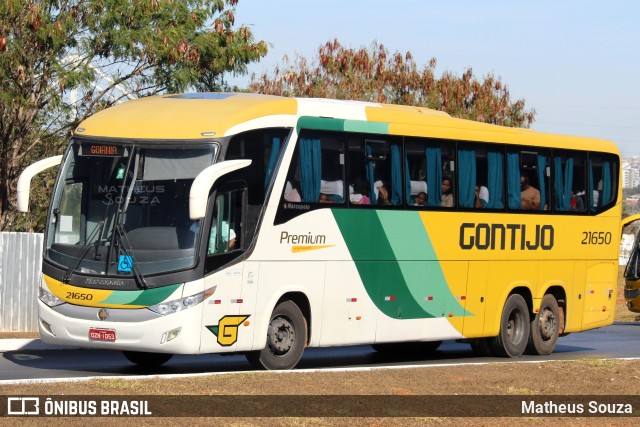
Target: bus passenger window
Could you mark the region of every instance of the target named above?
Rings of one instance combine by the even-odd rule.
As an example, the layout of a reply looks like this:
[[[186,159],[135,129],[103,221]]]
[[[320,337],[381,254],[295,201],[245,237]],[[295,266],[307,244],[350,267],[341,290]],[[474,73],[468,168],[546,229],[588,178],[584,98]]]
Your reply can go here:
[[[586,157],[583,153],[566,150],[566,151],[557,151],[553,158],[554,174],[553,188],[555,209],[558,211],[569,212],[574,212],[578,210],[578,196],[583,197],[587,187],[585,182],[586,166]],[[581,200],[582,203],[581,210],[584,211],[584,200]]]
[[[590,211],[596,213],[609,208],[615,200],[615,196],[617,193],[617,178],[618,159],[614,156],[598,153],[593,153],[589,156],[588,179],[588,186],[589,190],[585,196]]]
[[[443,180],[447,177],[448,187],[451,191],[455,187],[453,179],[455,171],[453,144],[445,141],[423,138],[407,138],[405,144],[405,164],[407,168],[406,177],[409,182],[406,188],[411,193],[407,195],[407,204],[417,206],[425,206],[433,208],[439,208],[443,206]],[[453,192],[449,195],[445,195],[444,207],[452,207],[455,201]],[[425,202],[417,201],[418,197],[422,193],[426,196]]]
[[[302,131],[287,176],[287,181],[283,195],[285,201],[297,203],[344,203],[344,139],[341,134],[329,132],[309,131]]]

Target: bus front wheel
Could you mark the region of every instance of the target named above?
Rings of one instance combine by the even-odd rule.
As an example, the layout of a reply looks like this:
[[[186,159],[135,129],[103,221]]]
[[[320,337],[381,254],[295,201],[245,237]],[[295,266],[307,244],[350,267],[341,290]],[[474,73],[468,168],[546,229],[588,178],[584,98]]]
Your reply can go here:
[[[280,370],[292,369],[298,364],[307,342],[307,321],[297,305],[289,300],[280,303],[276,306],[272,314],[267,333],[267,344],[264,349],[247,353],[246,358],[255,369]]]
[[[493,353],[497,356],[508,357],[512,358],[521,356],[524,352],[527,346],[529,338],[531,321],[527,304],[522,296],[518,294],[512,294],[506,301],[501,318],[501,323],[499,335],[493,339],[492,344]]]
[[[539,312],[535,316],[531,323],[531,330],[527,348],[527,353],[537,355],[547,355],[553,352],[557,342],[560,332],[561,316],[560,318],[558,304],[554,296],[550,294],[546,294],[542,300]]]
[[[131,362],[142,367],[157,367],[162,365],[170,360],[173,356],[172,354],[160,353],[143,352],[131,351],[122,351],[123,355]]]

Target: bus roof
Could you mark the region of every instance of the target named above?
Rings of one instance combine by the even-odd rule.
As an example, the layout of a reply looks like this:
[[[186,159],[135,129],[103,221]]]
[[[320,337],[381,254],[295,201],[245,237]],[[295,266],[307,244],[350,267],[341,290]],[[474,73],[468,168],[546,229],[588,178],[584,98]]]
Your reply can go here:
[[[97,113],[81,123],[75,133],[80,136],[133,139],[162,140],[201,140],[235,134],[234,127],[252,120],[272,116],[291,116],[291,127],[298,125],[299,117],[311,117],[317,119],[316,123],[333,120],[344,122],[344,129],[349,129],[383,134],[534,145],[547,147],[588,149],[619,154],[618,148],[612,142],[604,140],[542,133],[522,128],[513,128],[454,118],[443,112],[427,108],[366,102],[323,99],[293,98],[243,93],[187,93],[183,94],[152,96],[122,103]],[[314,123],[313,119],[304,123]]]

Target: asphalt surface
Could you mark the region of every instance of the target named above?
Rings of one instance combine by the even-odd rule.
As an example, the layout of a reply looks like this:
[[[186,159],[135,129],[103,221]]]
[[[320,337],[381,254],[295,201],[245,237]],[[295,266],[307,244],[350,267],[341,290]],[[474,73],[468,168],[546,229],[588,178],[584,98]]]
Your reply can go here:
[[[230,373],[252,370],[243,355],[178,355],[159,368],[145,369],[132,364],[118,351],[81,349],[48,345],[38,340],[12,340],[0,340],[0,384],[15,381],[41,381],[51,379],[76,379],[100,376],[176,375],[210,373]],[[367,345],[325,348],[308,348],[296,369],[366,369],[381,367],[493,363],[505,362],[511,359],[475,356],[467,343],[445,342],[438,350],[430,354],[403,353],[383,354],[375,351]],[[515,360],[519,363],[556,360],[573,360],[589,358],[616,359],[629,358],[640,358],[640,323],[627,324],[617,324],[604,328],[572,334],[560,338],[554,353],[548,356],[523,356]]]

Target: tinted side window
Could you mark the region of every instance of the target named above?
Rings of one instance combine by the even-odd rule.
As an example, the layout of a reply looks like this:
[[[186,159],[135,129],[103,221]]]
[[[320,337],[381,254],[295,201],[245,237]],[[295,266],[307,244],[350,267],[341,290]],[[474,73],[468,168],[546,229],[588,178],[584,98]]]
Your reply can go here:
[[[380,206],[398,206],[403,204],[405,191],[404,186],[403,170],[406,174],[406,168],[402,163],[402,139],[393,137],[377,135],[349,135],[348,140],[348,148],[349,166],[348,170],[349,194],[350,203],[355,206],[360,206],[368,204]]]
[[[436,208],[453,208],[456,203],[455,159],[454,142],[441,140],[428,139],[408,138],[405,144],[405,161],[408,181],[407,190],[409,196],[407,203],[411,205],[426,206]]]
[[[585,212],[587,203],[586,196],[587,185],[586,178],[586,154],[581,152],[566,150],[568,151],[555,151],[553,159],[553,203],[556,211],[567,212]]]
[[[344,136],[339,133],[303,130],[299,137],[292,161],[289,168],[285,190],[283,197],[285,201],[294,203],[317,204],[315,203],[341,204],[345,203],[344,172]]]
[[[504,209],[504,149],[502,145],[469,144],[465,143],[458,146],[458,199],[459,207],[465,209]]]
[[[594,213],[600,212],[612,206],[615,202],[618,189],[618,158],[612,155],[599,153],[591,153],[589,157],[588,178],[588,185],[589,191],[587,192],[588,206],[590,211]]]

